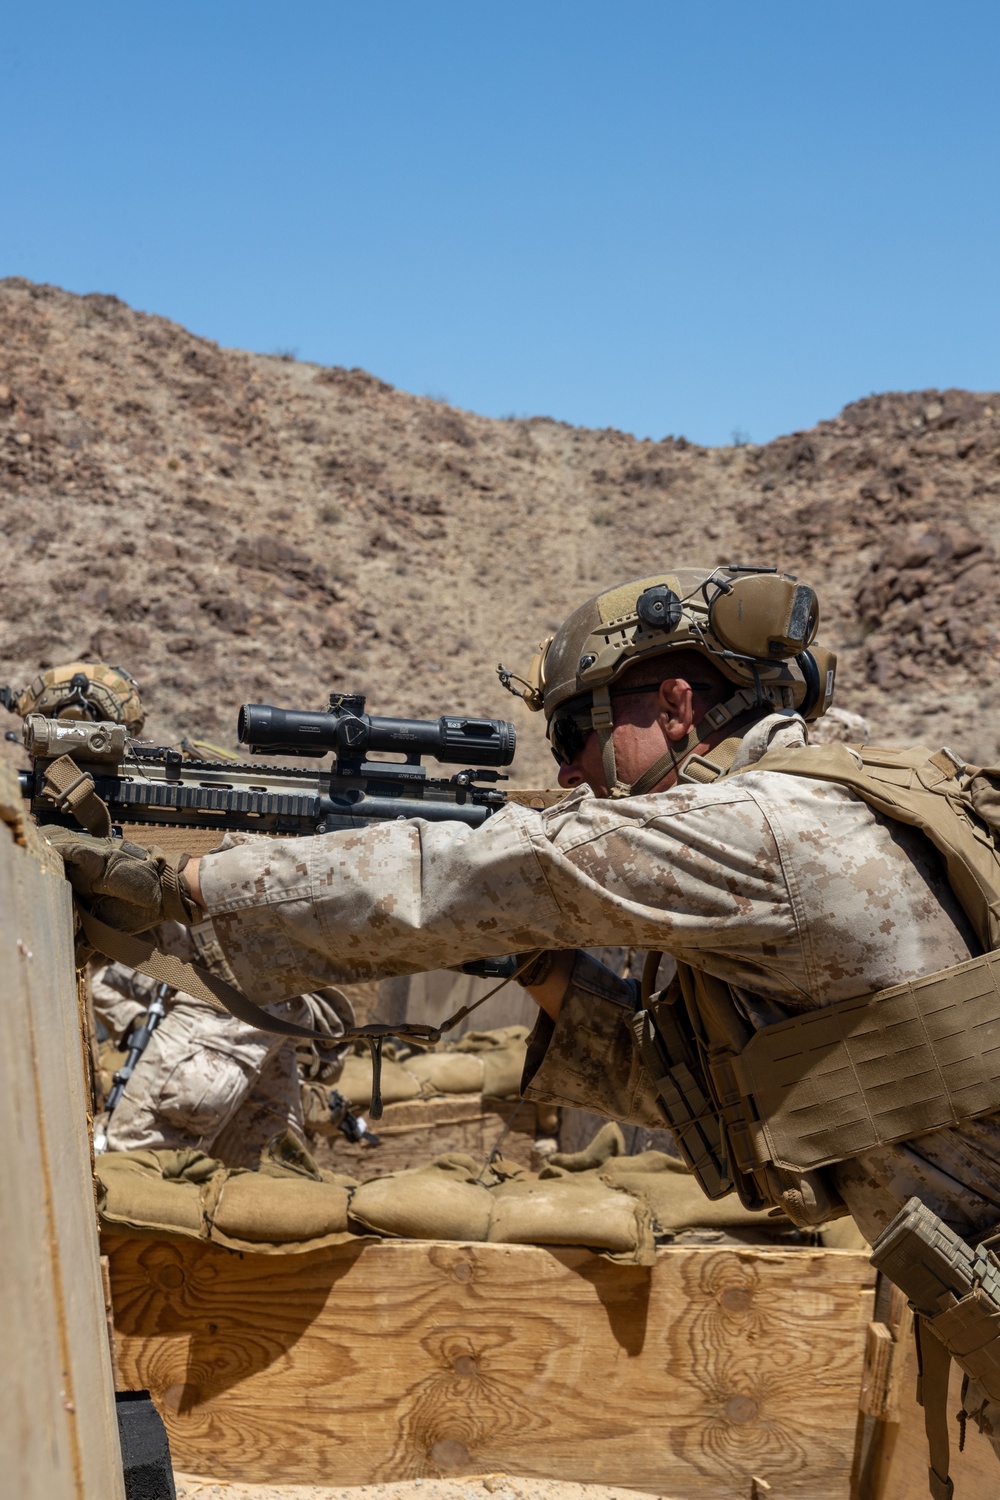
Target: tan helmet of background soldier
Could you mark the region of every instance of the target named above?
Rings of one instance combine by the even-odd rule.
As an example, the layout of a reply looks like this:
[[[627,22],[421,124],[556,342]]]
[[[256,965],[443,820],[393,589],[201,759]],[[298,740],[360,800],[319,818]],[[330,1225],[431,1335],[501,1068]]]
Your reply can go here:
[[[819,621],[819,604],[814,589],[774,569],[730,567],[684,568],[625,583],[596,595],[578,608],[552,637],[542,642],[523,682],[523,696],[530,709],[544,711],[552,742],[567,718],[598,733],[606,782],[612,796],[637,795],[654,787],[672,766],[679,780],[709,781],[729,767],[714,764],[696,753],[696,747],[728,723],[754,710],[796,710],[811,721],[825,712],[832,700],[837,656],[813,644]],[[611,702],[614,683],[638,662],[682,650],[702,656],[736,688],[730,697],[712,706],[683,742],[672,748],[631,785],[619,781],[615,764]],[[511,674],[501,669],[501,679],[509,687]]]
[[[136,682],[126,670],[95,660],[82,660],[54,667],[40,674],[12,700],[12,707],[20,716],[36,713],[52,718],[126,724],[131,735],[138,735],[144,723],[144,714]]]

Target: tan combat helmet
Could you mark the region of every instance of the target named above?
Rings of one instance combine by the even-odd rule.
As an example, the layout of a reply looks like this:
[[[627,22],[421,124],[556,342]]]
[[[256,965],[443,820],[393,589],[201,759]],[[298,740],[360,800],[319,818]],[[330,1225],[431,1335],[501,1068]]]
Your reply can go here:
[[[814,589],[773,568],[731,566],[711,568],[685,568],[632,581],[600,593],[581,605],[552,637],[542,642],[531,664],[521,693],[530,709],[544,711],[557,757],[560,722],[568,717],[598,732],[607,784],[614,797],[649,791],[673,765],[680,780],[709,781],[729,767],[695,754],[695,747],[722,726],[754,709],[795,709],[807,719],[819,718],[832,701],[837,656],[821,647],[811,648],[819,623],[819,605]],[[738,688],[727,701],[713,706],[684,742],[671,749],[630,786],[618,780],[613,749],[611,700],[614,682],[637,662],[682,649],[699,653]],[[512,674],[501,668],[501,680],[509,687]]]
[[[18,695],[10,694],[10,705],[22,718],[33,712],[51,718],[119,723],[126,725],[131,735],[138,735],[144,723],[144,714],[135,680],[123,669],[95,660],[83,660],[68,663],[49,669],[35,677]]]

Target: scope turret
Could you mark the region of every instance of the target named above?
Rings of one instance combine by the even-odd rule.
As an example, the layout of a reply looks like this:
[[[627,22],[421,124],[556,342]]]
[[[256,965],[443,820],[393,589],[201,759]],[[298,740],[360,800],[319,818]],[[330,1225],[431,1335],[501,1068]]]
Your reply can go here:
[[[332,751],[339,759],[361,761],[370,751],[403,753],[411,763],[418,765],[421,755],[428,755],[442,763],[469,766],[507,767],[513,760],[516,747],[516,727],[508,721],[444,715],[436,721],[375,717],[364,712],[365,698],[359,695],[332,695],[329,709],[320,712],[289,710],[262,704],[245,704],[239,709],[238,741],[256,752],[302,756],[322,756]]]

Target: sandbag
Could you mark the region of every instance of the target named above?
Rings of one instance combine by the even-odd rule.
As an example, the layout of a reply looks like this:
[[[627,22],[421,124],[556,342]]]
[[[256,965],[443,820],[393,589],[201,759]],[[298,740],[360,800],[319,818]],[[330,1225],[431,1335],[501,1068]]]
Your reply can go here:
[[[645,1203],[655,1219],[654,1227],[667,1236],[692,1230],[753,1231],[768,1241],[792,1228],[784,1216],[772,1217],[767,1211],[753,1212],[744,1209],[735,1193],[715,1202],[706,1197],[682,1160],[654,1149],[632,1156],[616,1154],[623,1138],[617,1124],[608,1124],[601,1129],[587,1148],[578,1153],[554,1154],[539,1173],[540,1180],[552,1181],[569,1178],[585,1181],[596,1177],[609,1186],[624,1190]],[[867,1243],[851,1219],[845,1218],[819,1227],[822,1244],[829,1248],[864,1250]]]
[[[353,1179],[294,1165],[286,1167],[271,1159],[257,1171],[229,1170],[220,1162],[196,1150],[106,1152],[96,1159],[100,1219],[108,1226],[211,1241],[231,1249],[292,1255],[348,1239],[347,1206]]]
[[[546,1165],[568,1172],[576,1172],[588,1170],[603,1164],[612,1157],[621,1157],[625,1155],[625,1143],[621,1128],[617,1123],[609,1121],[599,1129],[586,1147],[579,1151],[570,1153],[562,1152],[553,1153]]]
[[[777,1227],[789,1227],[785,1220],[777,1221],[769,1217],[768,1211],[752,1212],[744,1208],[735,1193],[714,1201],[706,1197],[694,1176],[683,1170],[649,1170],[616,1174],[614,1179],[647,1205],[664,1233],[677,1233],[692,1229],[732,1229],[763,1228],[772,1239]],[[602,1174],[610,1178],[611,1174],[606,1171]]]
[[[772,1220],[766,1211],[750,1212],[743,1207],[735,1193],[715,1202],[707,1198],[681,1159],[653,1149],[631,1156],[624,1154],[624,1137],[618,1124],[609,1121],[597,1133],[586,1148],[576,1153],[555,1153],[540,1172],[540,1180],[587,1180],[595,1177],[608,1186],[622,1189],[647,1206],[662,1234],[669,1235],[693,1229],[762,1229],[772,1239],[776,1230],[788,1227],[786,1220]]]
[[[268,1245],[279,1246],[287,1253],[292,1243],[329,1241],[330,1236],[347,1236],[349,1192],[347,1186],[329,1180],[318,1181],[292,1176],[284,1180],[257,1172],[231,1172],[224,1183],[215,1206],[212,1238],[220,1243],[232,1245],[249,1243],[258,1248]]]
[[[347,1057],[336,1087],[356,1109],[366,1109],[371,1105],[372,1085],[372,1070],[370,1054],[366,1051],[365,1056],[353,1055]],[[381,1077],[381,1091],[384,1104],[390,1104],[417,1097],[421,1093],[420,1081],[398,1063],[387,1057],[383,1057]]]
[[[519,1096],[526,1053],[525,1045],[515,1042],[480,1054],[483,1070],[483,1094],[495,1098],[509,1098]]]
[[[485,1095],[498,1098],[515,1097],[519,1095],[526,1053],[529,1028],[523,1025],[511,1025],[487,1031],[470,1031],[450,1046],[452,1051],[478,1053],[482,1058],[484,1072],[482,1090]]]
[[[520,1044],[525,1049],[530,1031],[529,1027],[520,1024],[483,1031],[469,1031],[454,1042],[445,1044],[445,1050],[460,1052],[487,1052],[504,1049]]]
[[[107,1152],[97,1157],[95,1164],[98,1209],[101,1219],[108,1224],[133,1229],[151,1229],[192,1238],[203,1238],[208,1235],[203,1203],[203,1188],[212,1181],[219,1163],[197,1151],[170,1152],[136,1151],[132,1152]]]
[[[626,1184],[634,1174],[666,1173],[690,1176],[689,1169],[681,1159],[658,1150],[651,1149],[642,1153],[610,1158],[600,1168],[602,1176],[616,1184]]]
[[[488,1237],[491,1242],[575,1246],[599,1250],[618,1258],[649,1265],[654,1259],[653,1217],[645,1203],[626,1192],[616,1190],[591,1174],[532,1180],[515,1180],[501,1184],[491,1190],[492,1206]]]
[[[351,1221],[388,1237],[469,1241],[482,1241],[486,1239],[490,1221],[491,1193],[477,1180],[483,1167],[473,1159],[456,1153],[439,1159],[426,1167],[394,1174],[364,1183],[354,1191],[350,1209]]]
[[[820,1227],[819,1232],[822,1243],[825,1248],[842,1250],[859,1251],[870,1254],[871,1246],[851,1217],[842,1217]]]
[[[411,1057],[403,1064],[407,1071],[420,1080],[425,1094],[458,1094],[479,1092],[491,1097],[505,1098],[519,1095],[529,1029],[521,1024],[487,1031],[467,1033],[457,1041],[439,1046],[435,1050]]]
[[[483,1092],[484,1078],[484,1062],[479,1054],[445,1051],[418,1053],[402,1065],[418,1089],[421,1084],[428,1086],[423,1091],[437,1094],[462,1094]]]

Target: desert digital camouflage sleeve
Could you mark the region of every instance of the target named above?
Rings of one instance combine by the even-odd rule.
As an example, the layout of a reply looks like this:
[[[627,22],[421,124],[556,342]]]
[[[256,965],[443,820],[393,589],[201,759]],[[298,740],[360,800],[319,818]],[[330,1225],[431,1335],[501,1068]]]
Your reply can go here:
[[[931,849],[916,831],[885,823],[851,793],[834,785],[750,769],[723,782],[610,802],[582,790],[542,813],[511,805],[478,830],[414,820],[310,839],[257,841],[203,858],[201,882],[220,940],[241,985],[261,1004],[320,985],[453,966],[469,959],[537,948],[590,948],[607,945],[663,950],[738,987],[747,996],[748,1018],[761,1025],[774,1016],[757,999],[796,1011],[856,996],[968,957],[968,930]],[[530,1080],[531,1093],[558,1102],[582,1103],[583,1079],[600,1092],[586,1107],[638,1120],[645,1110],[622,1025],[621,996],[595,993],[593,984],[571,995],[550,1038],[541,1021],[534,1040],[546,1053]]]
[[[652,1081],[639,1056],[629,1022],[639,1003],[639,982],[619,976],[582,951],[576,958],[557,1022],[541,1011],[529,1039],[521,1086],[522,1096],[539,1102],[583,1108],[621,1122],[663,1129],[664,1123]]]
[[[470,959],[529,950],[623,946],[663,950],[750,993],[800,1011],[854,996],[938,969],[969,956],[968,927],[930,846],[916,831],[881,819],[849,791],[828,783],[752,770],[724,781],[612,802],[581,790],[543,813],[511,804],[479,829],[413,819],[311,838],[257,841],[203,857],[200,882],[222,946],[241,986],[262,1004],[325,985],[454,966]]]
[[[95,1014],[110,1033],[117,1044],[135,1020],[147,1010],[156,987],[156,982],[119,963],[111,963],[98,968],[91,977],[91,992]]]
[[[716,786],[688,787],[626,801],[600,800],[583,791],[542,813],[512,804],[475,831],[455,824],[400,821],[314,838],[261,841],[203,857],[200,881],[218,936],[240,984],[261,1004],[325,984],[449,967],[471,959],[529,950],[617,945],[700,953],[712,951],[734,981],[753,985],[780,971],[782,992],[802,981],[804,958],[798,923],[769,821],[753,796],[736,780]]]

